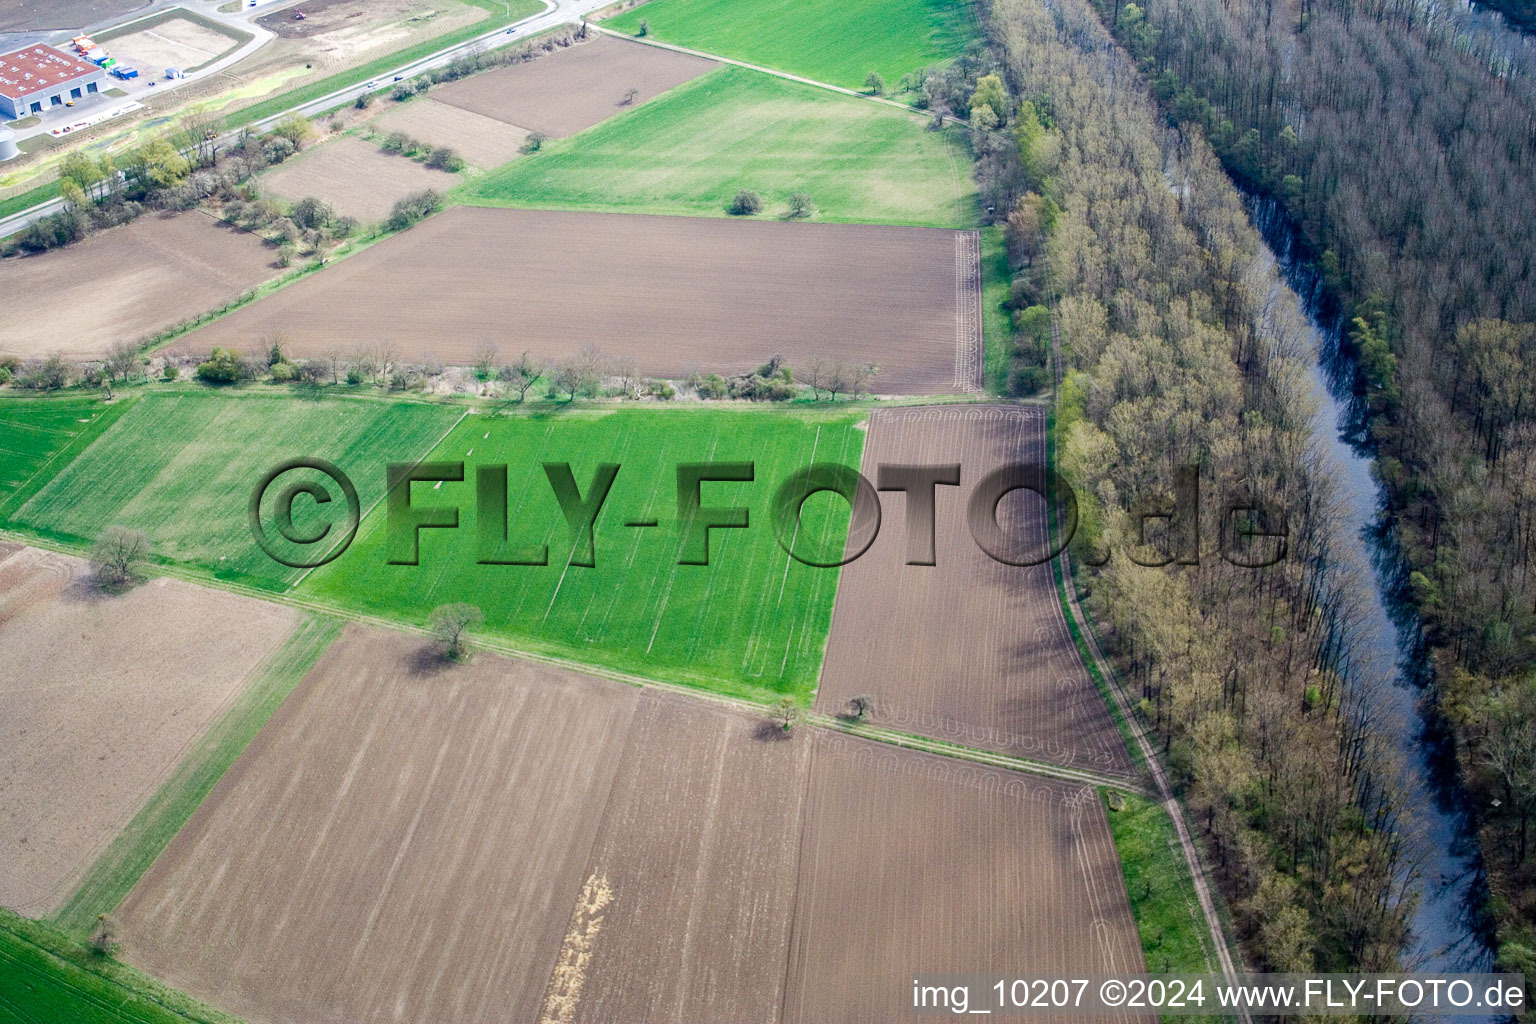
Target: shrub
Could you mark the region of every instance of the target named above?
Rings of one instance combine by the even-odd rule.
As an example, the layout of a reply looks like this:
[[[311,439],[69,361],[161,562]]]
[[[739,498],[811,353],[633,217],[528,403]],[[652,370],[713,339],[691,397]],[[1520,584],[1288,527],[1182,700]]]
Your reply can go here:
[[[273,382],[284,383],[294,381],[298,376],[298,371],[294,364],[284,361],[272,365],[270,369],[270,375]]]
[[[209,359],[199,364],[196,371],[197,378],[205,382],[215,384],[227,384],[237,382],[241,377],[244,369],[239,352],[216,347],[211,354]]]
[[[652,396],[663,401],[672,400],[676,394],[676,389],[668,382],[664,380],[652,380],[647,383],[647,389]]]
[[[808,192],[796,191],[788,199],[788,216],[792,219],[803,219],[811,217],[815,211],[815,204]]]
[[[179,378],[180,372],[178,368],[172,362],[166,362],[163,367],[161,374],[162,381],[171,382],[175,381]]]
[[[1008,394],[1017,397],[1028,397],[1039,393],[1047,385],[1047,373],[1043,367],[1033,366],[1018,367],[1010,373],[1008,383]]]
[[[537,152],[547,140],[547,136],[541,132],[535,131],[528,135],[523,148],[525,153]]]
[[[386,223],[386,229],[393,231],[402,230],[409,227],[421,219],[436,211],[441,203],[441,195],[434,190],[429,189],[406,196],[396,202]]]
[[[403,152],[413,147],[412,139],[404,132],[399,130],[388,133],[383,143],[383,148],[392,152]]]
[[[354,366],[348,369],[346,376],[347,384],[354,386],[362,385],[364,378],[364,374],[359,368]]]
[[[758,214],[762,209],[762,201],[760,196],[754,191],[743,189],[738,192],[726,210],[729,214],[737,216],[748,216]]]
[[[374,102],[374,94],[365,92],[357,97],[354,103],[355,109],[367,109]]]
[[[705,376],[696,376],[689,382],[702,399],[718,399],[727,397],[730,388],[724,378],[715,374],[710,374]]]
[[[454,173],[461,172],[465,166],[465,161],[450,148],[441,146],[433,149],[428,157],[426,165],[430,168],[448,171]]]
[[[4,385],[10,381],[13,375],[13,374],[10,368],[4,366],[0,366],[0,385]]]
[[[642,19],[639,23],[638,30],[636,34],[640,37],[644,37],[648,36],[650,30],[649,27],[648,20]]]

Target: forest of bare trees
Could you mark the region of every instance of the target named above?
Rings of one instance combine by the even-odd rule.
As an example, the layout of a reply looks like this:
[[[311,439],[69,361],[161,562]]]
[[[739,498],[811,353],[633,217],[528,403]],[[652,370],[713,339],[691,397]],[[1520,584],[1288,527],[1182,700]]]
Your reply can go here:
[[[1066,369],[1056,408],[1058,460],[1081,502],[1076,561],[1097,565],[1077,581],[1169,759],[1253,959],[1277,970],[1391,969],[1407,937],[1397,767],[1371,725],[1371,704],[1352,652],[1354,572],[1332,549],[1331,482],[1310,439],[1307,327],[1294,296],[1284,288],[1220,163],[1202,137],[1169,130],[1135,65],[1105,32],[1086,0],[991,0],[986,14],[1015,101],[1010,126],[1019,166],[1003,173],[990,150],[979,164],[984,192],[1005,191],[1018,301],[1045,301],[1055,310]],[[1265,540],[1238,540],[1221,495],[1285,513],[1288,555],[1267,569],[1239,569],[1217,552]],[[1161,565],[1190,524],[1153,518],[1142,542],[1138,514],[1157,510],[1186,466],[1197,466],[1201,488],[1199,565]]]
[[[1359,368],[1357,387],[1409,571],[1409,585],[1437,671],[1433,691],[1440,719],[1449,727],[1477,821],[1504,969],[1536,973],[1536,857],[1530,835],[1536,813],[1536,399],[1536,42],[1455,3],[1336,0],[1234,4],[1213,0],[1094,0],[1184,133],[1208,137],[1236,181],[1279,204],[1322,276],[1325,312],[1338,314]]]

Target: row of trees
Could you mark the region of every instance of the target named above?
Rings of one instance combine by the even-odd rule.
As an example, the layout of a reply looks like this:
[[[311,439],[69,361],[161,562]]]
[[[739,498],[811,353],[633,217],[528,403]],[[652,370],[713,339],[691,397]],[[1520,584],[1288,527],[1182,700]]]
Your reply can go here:
[[[1512,737],[1529,737],[1536,729],[1536,385],[1530,369],[1536,350],[1536,45],[1455,2],[1312,0],[1298,8],[1204,0],[1147,1],[1095,0],[1155,84],[1175,124],[1211,137],[1232,176],[1275,202],[1318,267],[1324,312],[1337,315],[1345,343],[1357,356],[1357,389],[1410,573],[1410,597],[1417,605],[1437,669],[1433,692],[1454,737],[1465,781],[1472,790],[1506,968],[1536,973],[1536,862],[1528,836],[1536,809],[1536,766],[1503,755]]]
[[[1055,303],[1062,352],[1057,417],[1059,464],[1078,495],[1080,522],[1073,548],[1093,610],[1124,675],[1141,691],[1141,711],[1159,739],[1237,913],[1240,928],[1256,958],[1275,970],[1391,969],[1407,936],[1395,751],[1373,732],[1369,679],[1350,647],[1360,567],[1341,563],[1330,537],[1331,480],[1311,442],[1307,326],[1301,310],[1261,257],[1262,246],[1217,159],[1200,136],[1167,131],[1136,67],[1106,33],[1085,0],[992,0],[988,19],[1003,54],[1008,98],[986,97],[1011,109],[1007,149],[985,151],[984,184],[1007,202],[1009,250],[1019,274],[1014,304],[1032,336],[1049,336],[1050,322],[1031,310],[1042,300]],[[1236,544],[1219,500],[1167,517],[1181,470],[1193,465],[1206,495],[1233,487],[1235,495],[1285,513],[1287,556],[1265,569],[1239,569],[1209,549]]]

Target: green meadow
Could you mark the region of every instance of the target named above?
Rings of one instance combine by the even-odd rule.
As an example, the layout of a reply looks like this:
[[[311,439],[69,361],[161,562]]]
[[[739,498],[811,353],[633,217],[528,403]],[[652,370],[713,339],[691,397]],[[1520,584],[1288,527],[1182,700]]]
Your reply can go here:
[[[569,138],[546,142],[541,149],[461,188],[459,198],[469,204],[722,217],[738,189],[758,191],[767,217],[784,215],[790,194],[804,190],[816,204],[816,217],[823,220],[961,228],[975,225],[975,196],[968,155],[954,128],[930,132],[921,116],[740,68],[726,67],[681,86],[662,97]]]
[[[484,610],[482,634],[511,647],[756,699],[810,695],[822,659],[837,583],[837,570],[811,567],[790,559],[772,534],[769,511],[774,489],[792,472],[814,461],[858,466],[862,448],[861,413],[751,409],[555,411],[466,417],[427,460],[465,463],[464,482],[413,483],[411,505],[457,509],[458,527],[420,530],[418,565],[388,564],[385,506],[370,515],[348,553],[307,577],[296,593],[324,603],[421,626],[441,603],[469,602]],[[707,482],[701,488],[703,507],[738,506],[749,509],[748,528],[710,530],[707,565],[679,564],[678,463],[755,461],[754,482]],[[583,498],[589,497],[598,464],[620,465],[595,528],[593,568],[572,564],[570,534],[542,463],[567,463]],[[507,465],[506,518],[487,516],[507,558],[520,557],[512,549],[548,547],[546,565],[480,564],[477,465]],[[806,502],[801,530],[818,551],[841,551],[848,524],[848,505],[824,493]],[[655,527],[626,526],[651,519]]]
[[[0,523],[55,472],[104,431],[134,404],[134,398],[124,398],[109,406],[99,397],[69,397],[65,398],[0,398]]]
[[[944,64],[962,52],[979,31],[971,5],[963,0],[654,0],[604,23],[615,31],[638,33],[641,20],[648,22],[649,34],[658,39],[849,88],[862,89],[869,72],[879,72],[893,90],[902,76],[924,67]]]
[[[8,525],[59,542],[87,547],[108,525],[125,525],[148,533],[156,560],[193,566],[221,578],[279,590],[300,574],[268,557],[253,541],[248,515],[248,499],[263,475],[280,461],[305,455],[333,462],[354,479],[364,511],[384,494],[384,463],[414,460],[430,449],[464,412],[460,409],[416,403],[343,398],[304,398],[200,392],[147,394],[65,466],[51,468],[48,479],[14,513]],[[315,505],[301,497],[295,524],[301,533],[314,527]],[[285,475],[276,491],[291,482]]]

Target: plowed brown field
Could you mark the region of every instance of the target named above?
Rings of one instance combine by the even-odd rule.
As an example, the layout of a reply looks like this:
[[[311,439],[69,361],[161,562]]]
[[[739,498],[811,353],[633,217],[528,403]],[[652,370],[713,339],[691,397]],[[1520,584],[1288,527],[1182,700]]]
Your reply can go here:
[[[35,917],[54,911],[102,851],[165,780],[189,748],[237,696],[260,663],[286,639],[299,618],[293,610],[166,579],[155,580],[116,597],[102,597],[88,585],[84,561],[28,548],[13,552],[0,545],[0,839],[0,904]]]
[[[718,66],[711,60],[597,34],[592,40],[536,59],[438,87],[431,95],[441,102],[552,137],[563,137],[580,131],[630,107],[621,103],[628,89],[638,90],[633,107]]]
[[[214,309],[279,273],[274,254],[258,236],[226,226],[200,211],[168,216],[151,214],[73,245],[32,256],[0,260],[0,292],[8,295],[0,337],[0,355],[35,357],[58,352],[71,361],[99,358],[114,341],[136,341],[194,315]]]
[[[473,112],[423,97],[394,106],[375,120],[374,127],[382,132],[400,131],[429,145],[451,147],[470,164],[487,169],[501,165],[517,157],[528,136],[525,130]]]
[[[260,1022],[452,1021],[461,1024],[533,1020],[537,1017],[639,691],[559,670],[490,656],[447,671],[423,651],[424,641],[349,627],[235,765],[119,909],[132,940],[128,959],[207,1001]]]
[[[911,227],[764,222],[458,207],[304,279],[189,336],[182,342],[203,350],[219,345],[249,352],[267,333],[283,332],[291,355],[314,358],[333,348],[389,342],[406,362],[432,355],[450,364],[471,364],[484,340],[497,341],[508,360],[524,349],[551,360],[593,345],[611,356],[631,356],[644,375],[679,378],[692,369],[744,373],[779,352],[798,370],[821,357],[880,367],[872,387],[881,394],[932,394],[975,388],[979,373],[973,233]]]
[[[636,714],[627,747],[588,868],[588,877],[604,880],[612,895],[586,958],[576,957],[577,917],[546,1002],[543,1023],[641,1021],[778,1022],[781,1008],[785,953],[789,942],[805,780],[811,746],[805,737],[787,737],[760,719],[715,709],[696,701],[647,694]]]
[[[341,213],[367,223],[382,221],[390,212],[395,202],[407,195],[429,189],[444,192],[458,183],[456,175],[431,169],[406,156],[384,152],[378,146],[350,135],[319,145],[260,177],[260,187],[291,202],[311,196],[324,200]]]
[[[964,512],[972,489],[989,471],[1008,462],[1045,462],[1045,413],[1040,407],[970,407],[883,409],[874,413],[863,456],[863,475],[875,483],[879,464],[961,464],[961,485],[936,487],[935,566],[906,565],[906,503],[900,492],[883,495],[881,534],[867,553],[842,569],[817,704],[820,710],[838,714],[853,695],[867,693],[877,698],[874,720],[891,727],[969,745],[1111,773],[1128,773],[1132,767],[1107,707],[1081,663],[1063,619],[1049,564],[1018,568],[995,561],[974,542]],[[1015,491],[1000,503],[998,519],[1010,535],[1028,536],[1036,551],[1045,551],[1044,506],[1031,492]]]
[[[912,979],[918,974],[987,972],[1052,975],[1145,971],[1142,953],[1101,801],[1093,789],[1031,778],[822,732],[817,741],[809,789],[784,1018],[785,1022],[886,1022],[910,1016]]]

